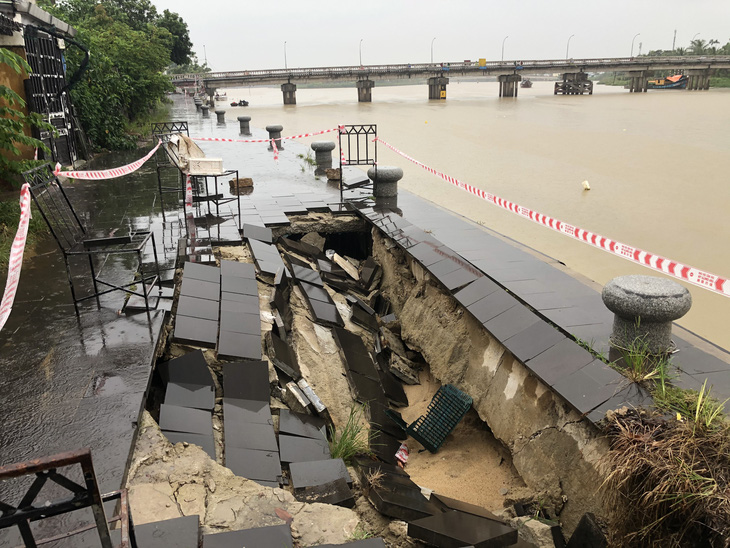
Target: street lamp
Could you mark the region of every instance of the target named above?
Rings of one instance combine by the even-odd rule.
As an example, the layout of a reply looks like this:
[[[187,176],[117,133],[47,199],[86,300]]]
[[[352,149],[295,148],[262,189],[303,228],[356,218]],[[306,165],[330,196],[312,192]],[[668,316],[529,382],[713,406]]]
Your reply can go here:
[[[634,42],[636,38],[636,37],[640,36],[640,33],[638,33],[633,37],[631,45],[631,53],[630,57],[632,57],[633,59],[633,54]]]
[[[359,52],[360,66],[362,66],[362,50],[361,48],[363,40],[364,39],[360,39],[359,46]]]
[[[289,69],[288,68],[287,63],[287,55],[286,46],[287,42],[285,40],[284,42],[284,52],[285,70]]]
[[[431,45],[431,64],[433,64],[433,45],[436,38],[435,36],[432,40]]]
[[[569,58],[569,48],[571,39],[576,35],[572,34],[568,39],[566,47],[566,60],[570,59]]]
[[[699,32],[697,33],[692,37],[692,41],[700,34]]]
[[[509,36],[505,36],[502,43],[502,52],[501,59],[503,62],[504,58],[504,48],[506,39],[510,37]]]

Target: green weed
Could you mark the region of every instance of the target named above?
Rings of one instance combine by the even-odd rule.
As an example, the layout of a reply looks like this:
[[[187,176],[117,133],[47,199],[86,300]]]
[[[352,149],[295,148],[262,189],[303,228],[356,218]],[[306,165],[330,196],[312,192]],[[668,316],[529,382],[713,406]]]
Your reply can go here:
[[[351,408],[347,422],[340,430],[336,431],[333,426],[329,426],[330,434],[330,450],[332,458],[342,458],[345,462],[350,463],[355,456],[359,454],[369,454],[369,431],[364,425],[363,417],[364,415],[364,406],[354,404]]]

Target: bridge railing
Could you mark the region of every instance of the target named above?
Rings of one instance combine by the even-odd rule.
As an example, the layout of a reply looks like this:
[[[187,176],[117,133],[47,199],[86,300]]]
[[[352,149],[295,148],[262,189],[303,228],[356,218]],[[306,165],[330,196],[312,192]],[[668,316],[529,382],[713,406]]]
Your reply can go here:
[[[200,79],[210,81],[240,78],[254,80],[263,79],[314,78],[365,77],[369,75],[406,74],[434,74],[447,71],[462,72],[475,72],[482,70],[492,72],[501,70],[508,71],[523,69],[543,69],[547,72],[569,69],[589,69],[600,70],[606,67],[629,67],[663,66],[672,67],[681,66],[690,68],[694,66],[706,68],[713,64],[730,64],[730,56],[673,56],[671,57],[635,57],[613,58],[528,60],[488,61],[480,65],[478,61],[441,63],[392,64],[357,66],[323,67],[280,69],[261,69],[241,71],[212,72],[201,74],[184,74],[170,75],[173,82],[185,82]]]

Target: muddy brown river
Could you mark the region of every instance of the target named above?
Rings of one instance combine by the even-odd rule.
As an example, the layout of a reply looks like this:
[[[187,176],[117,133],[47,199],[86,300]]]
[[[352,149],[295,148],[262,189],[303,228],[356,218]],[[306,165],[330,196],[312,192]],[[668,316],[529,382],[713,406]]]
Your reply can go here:
[[[355,88],[297,89],[297,106],[283,106],[281,92],[278,88],[228,89],[228,101],[247,99],[250,107],[227,108],[230,121],[243,114],[252,116],[252,128],[280,122],[286,135],[333,127],[338,123],[376,123],[380,137],[413,157],[441,171],[504,198],[588,230],[722,276],[730,276],[730,255],[724,251],[730,231],[726,217],[730,207],[729,109],[730,89],[695,92],[669,89],[634,95],[619,87],[596,86],[593,96],[553,96],[553,82],[535,82],[531,89],[521,89],[518,99],[499,99],[496,82],[451,82],[446,101],[428,101],[426,85],[387,87],[375,85],[372,103],[357,103]],[[618,275],[654,272],[543,228],[458,190],[380,145],[378,152],[380,164],[401,166],[405,172],[402,187],[564,262],[570,268],[602,284]],[[730,347],[730,299],[688,284],[694,300],[693,308],[679,323],[721,346]],[[582,181],[588,181],[592,190],[583,191]]]

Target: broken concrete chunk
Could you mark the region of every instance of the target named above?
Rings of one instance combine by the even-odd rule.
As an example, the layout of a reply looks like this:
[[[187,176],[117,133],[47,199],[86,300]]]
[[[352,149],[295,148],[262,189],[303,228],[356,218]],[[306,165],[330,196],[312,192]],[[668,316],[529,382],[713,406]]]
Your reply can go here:
[[[318,486],[307,487],[295,493],[295,498],[301,502],[331,504],[351,508],[355,506],[354,496],[345,479],[338,478],[334,480]]]
[[[325,238],[316,232],[311,232],[304,235],[300,240],[300,242],[307,244],[316,248],[321,252],[325,251],[324,250],[325,242]]]
[[[353,280],[358,281],[360,280],[359,274],[357,269],[351,262],[336,253],[333,256],[333,261],[343,269]]]
[[[396,354],[391,354],[391,358],[389,366],[390,372],[406,384],[412,385],[421,384],[418,375],[418,370],[411,365],[416,365],[408,360],[401,357]]]
[[[385,348],[390,349],[392,353],[396,354],[402,358],[409,359],[406,348],[400,338],[389,329],[386,327],[381,327],[380,331],[381,341],[381,345]]]
[[[301,379],[296,383],[300,389],[311,403],[317,413],[320,414],[324,412],[326,408],[320,399],[309,385],[305,379]]]
[[[310,414],[311,403],[306,396],[297,385],[294,381],[287,383],[285,389],[282,390],[282,398],[292,411],[305,414]]]

